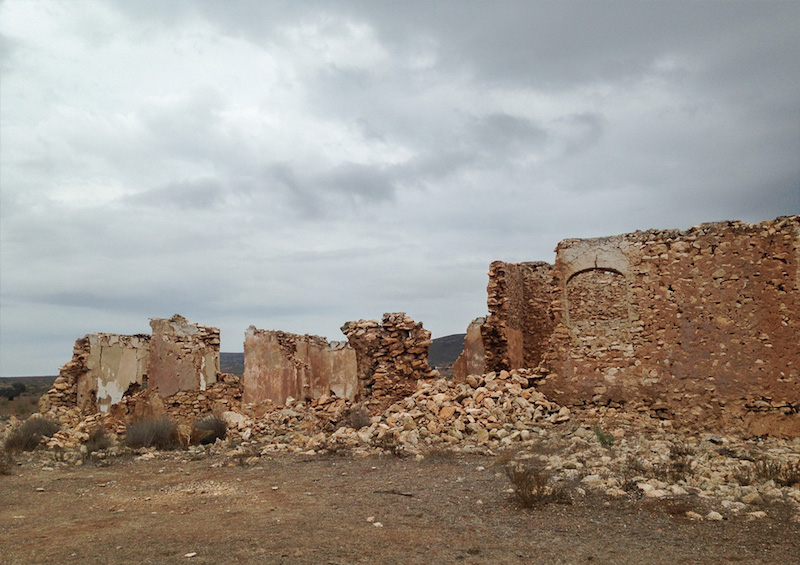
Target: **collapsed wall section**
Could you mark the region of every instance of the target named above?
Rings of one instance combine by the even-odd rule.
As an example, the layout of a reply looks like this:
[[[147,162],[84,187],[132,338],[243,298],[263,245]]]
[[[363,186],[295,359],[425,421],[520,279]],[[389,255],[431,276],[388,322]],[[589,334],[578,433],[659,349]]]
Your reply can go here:
[[[355,351],[344,342],[329,342],[324,338],[312,335],[300,335],[279,331],[263,330],[250,326],[245,335],[244,349],[243,402],[257,404],[270,401],[278,405],[284,404],[289,397],[305,400],[314,399],[331,392],[342,398],[354,399],[358,384]]]
[[[347,337],[350,345],[356,354],[358,383],[357,400],[366,402],[373,413],[384,410],[399,399],[408,396],[416,390],[419,379],[438,377],[439,373],[430,367],[428,361],[429,348],[432,342],[430,332],[403,312],[384,314],[381,322],[374,320],[363,320],[348,322],[342,326],[341,330]]]
[[[148,374],[150,387],[157,389],[160,396],[168,397],[182,390],[204,390],[216,381],[220,371],[219,357],[220,345],[220,329],[192,323],[182,316],[177,314],[168,319],[151,319],[152,336],[149,345],[150,364]]]
[[[561,403],[646,401],[666,416],[680,418],[682,422],[735,421],[757,435],[783,427],[785,434],[800,435],[800,337],[800,215],[752,225],[740,222],[707,223],[686,231],[649,231],[598,239],[569,239],[558,244],[551,289],[551,303],[555,324],[543,364],[551,374],[540,388]]]

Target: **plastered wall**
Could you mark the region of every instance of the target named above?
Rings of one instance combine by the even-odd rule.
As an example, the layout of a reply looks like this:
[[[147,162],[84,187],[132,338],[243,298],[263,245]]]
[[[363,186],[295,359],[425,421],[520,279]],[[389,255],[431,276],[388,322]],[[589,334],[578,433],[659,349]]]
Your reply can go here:
[[[182,316],[176,314],[168,319],[151,319],[152,336],[149,343],[150,366],[148,371],[149,387],[157,389],[162,397],[170,396],[181,390],[204,390],[215,382],[220,371],[219,359],[220,339],[219,329],[192,323]]]
[[[301,400],[313,399],[332,392],[342,398],[354,399],[358,385],[355,351],[343,342],[328,342],[325,338],[309,335],[298,335],[280,331],[262,330],[252,326],[246,331],[244,344],[245,366],[242,380],[243,388],[243,402],[257,404],[269,401],[281,406],[289,397]]]

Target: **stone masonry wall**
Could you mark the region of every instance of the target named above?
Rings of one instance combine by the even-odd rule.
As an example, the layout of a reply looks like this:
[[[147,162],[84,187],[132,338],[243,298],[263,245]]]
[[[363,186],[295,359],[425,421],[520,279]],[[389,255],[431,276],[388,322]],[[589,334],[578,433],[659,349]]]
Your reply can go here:
[[[120,401],[129,388],[138,389],[142,384],[148,370],[149,362],[149,351],[148,347],[150,336],[144,335],[120,335],[103,333],[89,334],[90,355],[86,359],[86,372],[84,378],[78,381],[77,404],[85,412],[99,411],[107,413],[110,405]]]
[[[341,331],[346,335],[351,347],[356,351],[358,383],[357,400],[365,402],[374,414],[384,410],[398,400],[411,394],[416,390],[419,379],[434,378],[438,376],[438,371],[432,369],[428,363],[428,354],[431,343],[431,333],[404,313],[384,313],[381,323],[374,320],[345,323]]]
[[[204,390],[216,381],[220,370],[219,358],[220,342],[219,329],[191,323],[184,317],[177,314],[168,319],[151,319],[150,323],[153,333],[149,346],[150,360],[148,387],[157,388],[161,397],[168,397],[182,390]]]
[[[355,351],[344,342],[328,342],[325,338],[311,335],[299,335],[278,331],[261,330],[252,326],[246,331],[244,346],[243,402],[257,404],[269,401],[281,406],[289,397],[302,400],[315,399],[332,391],[338,397],[351,399],[355,398],[358,383]]]
[[[110,407],[120,402],[126,397],[148,388],[155,389],[161,397],[171,396],[180,391],[201,391],[217,381],[219,370],[219,330],[189,323],[185,318],[175,314],[170,320],[156,319],[150,321],[155,335],[123,335],[103,333],[89,334],[75,341],[72,359],[62,367],[53,387],[39,400],[39,411],[44,413],[56,407],[77,408],[82,413],[108,412]]]
[[[149,335],[123,335],[103,333],[93,333],[76,340],[72,360],[60,369],[60,374],[51,390],[40,400],[40,411],[46,411],[55,406],[77,406],[82,413],[89,414],[108,411],[110,405],[120,401],[131,386],[138,388],[145,378],[149,361],[148,343]]]
[[[707,223],[686,231],[647,231],[606,238],[562,241],[558,246],[552,281],[551,304],[555,325],[542,366],[551,374],[540,388],[562,404],[644,402],[668,419],[678,418],[685,425],[743,426],[750,434],[800,435],[800,247],[800,216],[793,216],[753,225],[740,222]]]
[[[513,368],[537,366],[546,348],[552,329],[552,321],[549,313],[550,305],[551,265],[543,262],[509,263],[497,261],[490,265],[487,303],[490,313],[481,329],[485,351],[485,365],[484,372],[506,370]]]

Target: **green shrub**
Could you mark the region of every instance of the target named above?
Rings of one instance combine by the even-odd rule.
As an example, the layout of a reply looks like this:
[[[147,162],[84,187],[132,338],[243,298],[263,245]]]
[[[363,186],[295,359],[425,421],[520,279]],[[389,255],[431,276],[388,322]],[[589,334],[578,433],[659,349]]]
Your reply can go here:
[[[606,447],[610,447],[614,444],[615,438],[612,434],[604,432],[598,425],[593,425],[593,430],[601,446]]]
[[[173,421],[166,417],[154,418],[135,421],[128,425],[125,438],[125,445],[132,448],[153,447],[164,450],[180,448],[180,443],[177,431],[177,426]]]
[[[30,417],[20,426],[9,434],[5,442],[5,450],[9,452],[20,451],[30,451],[36,449],[44,437],[51,437],[55,432],[59,430],[59,425],[55,422],[47,418],[35,415]]]
[[[216,442],[217,439],[225,439],[227,432],[227,423],[221,417],[214,415],[210,415],[202,419],[196,420],[193,425],[191,440],[193,444],[210,444]]]

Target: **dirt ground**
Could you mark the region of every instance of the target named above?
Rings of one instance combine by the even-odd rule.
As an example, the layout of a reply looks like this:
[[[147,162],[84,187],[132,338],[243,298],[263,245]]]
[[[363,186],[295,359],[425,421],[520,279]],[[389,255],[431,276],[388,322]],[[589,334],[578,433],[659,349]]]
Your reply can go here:
[[[509,489],[510,483],[492,456],[440,453],[419,460],[391,456],[315,455],[288,454],[232,463],[230,459],[194,456],[185,452],[114,458],[110,463],[87,462],[84,466],[48,466],[46,461],[13,466],[10,475],[0,476],[0,562],[7,564],[48,563],[192,563],[340,564],[537,563],[559,564],[800,563],[800,523],[774,516],[760,519],[737,517],[717,522],[692,522],[685,517],[686,510],[708,511],[708,500],[686,497],[665,500],[582,498],[570,504],[552,504],[532,509],[521,508]]]

